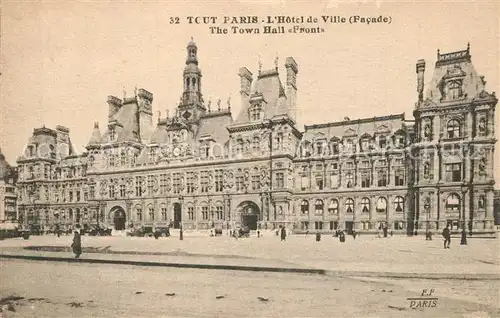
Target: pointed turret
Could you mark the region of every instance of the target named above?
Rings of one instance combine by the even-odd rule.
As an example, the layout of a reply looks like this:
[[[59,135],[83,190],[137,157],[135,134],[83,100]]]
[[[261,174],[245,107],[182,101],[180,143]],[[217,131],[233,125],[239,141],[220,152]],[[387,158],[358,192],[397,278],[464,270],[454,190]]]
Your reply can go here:
[[[101,135],[98,122],[94,122],[94,127],[90,141],[89,140],[88,146],[96,146],[100,145],[102,141],[101,139]]]

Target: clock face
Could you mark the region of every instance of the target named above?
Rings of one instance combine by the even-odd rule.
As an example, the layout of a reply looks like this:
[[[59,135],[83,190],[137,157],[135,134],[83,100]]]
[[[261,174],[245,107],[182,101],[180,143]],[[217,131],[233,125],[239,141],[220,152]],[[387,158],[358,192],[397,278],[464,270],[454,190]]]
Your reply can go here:
[[[174,148],[173,152],[174,156],[179,156],[180,154],[180,150],[177,146],[176,148]]]

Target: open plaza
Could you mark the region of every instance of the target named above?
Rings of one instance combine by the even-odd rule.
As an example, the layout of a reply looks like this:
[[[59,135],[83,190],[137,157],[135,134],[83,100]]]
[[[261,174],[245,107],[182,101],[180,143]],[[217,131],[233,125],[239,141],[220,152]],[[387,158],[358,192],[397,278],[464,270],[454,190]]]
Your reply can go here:
[[[69,316],[77,317],[92,316],[146,317],[157,316],[181,317],[194,316],[304,316],[327,317],[347,315],[387,317],[455,317],[459,314],[474,317],[492,317],[500,313],[498,305],[500,285],[498,239],[469,238],[468,245],[460,245],[460,238],[452,236],[451,249],[444,249],[441,237],[426,242],[424,235],[410,237],[400,236],[380,238],[375,235],[348,236],[344,244],[331,235],[323,235],[318,243],[314,235],[289,235],[284,242],[271,231],[264,232],[262,236],[236,239],[227,235],[210,237],[208,232],[186,232],[181,241],[176,231],[169,237],[156,239],[152,237],[82,236],[83,253],[80,259],[74,260],[70,247],[72,236],[42,235],[0,241],[0,280],[5,282],[0,289],[1,299],[15,299],[16,312],[8,312],[8,317]],[[423,290],[433,289],[437,300],[436,308],[415,308],[408,299],[421,297]],[[271,272],[268,268],[283,269],[325,270],[323,274],[285,273]],[[39,261],[24,259],[9,259],[5,257],[39,257]],[[231,266],[243,266],[250,270],[231,270]],[[140,266],[132,266],[134,262],[142,262]],[[92,260],[98,260],[101,264],[92,264]]]

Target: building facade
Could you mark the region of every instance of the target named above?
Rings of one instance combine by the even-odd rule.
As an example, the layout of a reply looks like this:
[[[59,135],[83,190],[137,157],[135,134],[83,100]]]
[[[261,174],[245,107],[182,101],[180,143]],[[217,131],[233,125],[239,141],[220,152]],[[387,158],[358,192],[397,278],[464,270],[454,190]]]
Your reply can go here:
[[[433,77],[424,99],[424,81],[425,61],[417,61],[417,85],[418,101],[411,121],[401,114],[305,126],[303,132],[297,125],[295,115],[296,110],[298,65],[291,56],[285,59],[285,83],[281,81],[276,60],[274,69],[259,69],[255,77],[245,66],[239,70],[241,111],[233,118],[230,99],[223,105],[204,100],[202,92],[202,74],[198,64],[198,48],[192,40],[187,47],[187,56],[182,78],[183,92],[174,113],[161,117],[153,124],[153,94],[144,89],[136,89],[131,96],[108,96],[108,122],[102,133],[96,122],[85,154],[74,154],[67,128],[58,126],[55,130],[44,128],[36,129],[23,156],[19,157],[20,217],[25,223],[89,225],[103,223],[120,230],[136,226],[151,227],[168,224],[186,229],[231,228],[246,226],[252,229],[284,227],[297,230],[331,231],[335,229],[376,231],[385,225],[395,232],[410,233],[426,228],[441,229],[447,224],[457,227],[466,226],[472,231],[493,231],[493,168],[495,95],[485,92],[485,79],[474,71],[469,50],[438,55]]]
[[[15,168],[9,165],[5,158],[3,154],[0,149],[0,222],[10,222],[18,220],[17,209],[17,190],[16,186],[17,176],[17,172]]]

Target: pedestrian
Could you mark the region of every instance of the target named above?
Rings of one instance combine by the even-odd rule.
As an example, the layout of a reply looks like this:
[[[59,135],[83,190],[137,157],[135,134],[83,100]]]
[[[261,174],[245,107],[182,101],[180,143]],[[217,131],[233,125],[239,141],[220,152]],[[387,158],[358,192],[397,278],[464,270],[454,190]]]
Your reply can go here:
[[[81,238],[80,234],[78,230],[75,230],[74,232],[74,236],[72,245],[71,245],[74,255],[75,253],[75,258],[79,258],[79,257],[82,253]]]
[[[285,227],[282,227],[281,230],[281,241],[285,241],[286,239],[286,231]]]
[[[450,247],[451,239],[451,235],[449,227],[449,225],[447,225],[445,229],[443,229],[442,235],[444,239],[444,247],[445,249],[449,249]]]
[[[316,234],[316,242],[320,242],[321,240],[321,235],[319,231],[317,231]]]
[[[354,229],[352,232],[353,239],[356,239],[357,233]]]
[[[339,239],[341,243],[345,242],[345,235],[344,231],[340,231],[339,234]]]

